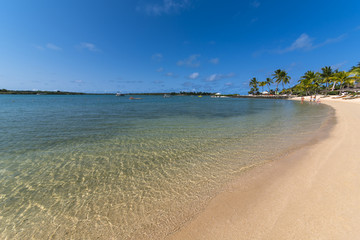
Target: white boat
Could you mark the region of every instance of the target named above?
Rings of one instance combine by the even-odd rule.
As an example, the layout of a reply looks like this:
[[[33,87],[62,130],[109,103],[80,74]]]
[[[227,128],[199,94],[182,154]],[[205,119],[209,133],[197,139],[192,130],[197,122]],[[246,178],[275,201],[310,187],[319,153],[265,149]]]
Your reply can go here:
[[[118,92],[117,94],[116,92],[116,96],[125,96],[125,94],[122,94]]]

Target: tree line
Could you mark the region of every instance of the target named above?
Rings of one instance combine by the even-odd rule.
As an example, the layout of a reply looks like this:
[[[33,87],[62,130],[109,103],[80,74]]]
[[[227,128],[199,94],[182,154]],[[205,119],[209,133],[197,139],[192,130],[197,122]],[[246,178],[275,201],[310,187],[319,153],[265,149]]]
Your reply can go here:
[[[347,91],[351,90],[355,87],[355,83],[360,80],[360,63],[356,64],[358,65],[352,67],[349,71],[342,71],[334,70],[329,66],[322,67],[321,72],[308,71],[299,79],[297,84],[294,86],[286,89],[285,86],[290,83],[291,78],[285,70],[278,69],[269,77],[264,81],[258,81],[255,77],[250,80],[249,85],[251,88],[248,94],[259,95],[259,87],[261,87],[263,93],[263,89],[266,85],[269,91],[267,92],[270,94],[287,94],[306,95],[322,93],[327,94],[334,94],[347,90]],[[270,89],[270,87],[273,83],[277,84],[275,90]],[[282,90],[280,93],[278,88],[279,84],[282,84]]]

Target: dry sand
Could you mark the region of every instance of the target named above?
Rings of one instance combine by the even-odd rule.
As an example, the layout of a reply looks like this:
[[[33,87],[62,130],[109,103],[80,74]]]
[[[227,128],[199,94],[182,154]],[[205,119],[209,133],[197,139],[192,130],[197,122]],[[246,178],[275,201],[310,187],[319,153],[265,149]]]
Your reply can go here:
[[[337,123],[326,138],[322,139],[313,145],[293,153],[285,159],[274,161],[249,171],[242,176],[231,188],[212,199],[206,208],[191,221],[180,228],[180,230],[169,236],[168,239],[218,239],[343,239],[360,239],[360,99],[348,100],[325,98],[320,101],[335,108]]]

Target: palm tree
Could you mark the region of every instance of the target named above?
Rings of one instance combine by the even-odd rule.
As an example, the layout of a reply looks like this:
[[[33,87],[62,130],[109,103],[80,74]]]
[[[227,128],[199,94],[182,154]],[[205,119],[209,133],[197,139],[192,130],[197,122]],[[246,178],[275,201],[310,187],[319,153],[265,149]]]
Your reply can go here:
[[[332,77],[335,82],[340,83],[340,91],[342,91],[344,87],[345,83],[347,86],[348,87],[355,82],[356,77],[350,76],[352,75],[351,72],[342,71],[340,72],[335,73],[333,77]]]
[[[291,77],[289,76],[288,75],[286,71],[284,70],[283,70],[281,75],[282,77],[282,85],[284,90],[284,85],[289,84],[290,82]]]
[[[259,82],[259,86],[262,87],[262,93],[263,91],[263,87],[267,85],[267,82],[265,81],[261,81],[263,82]]]
[[[301,78],[299,81],[300,82],[300,86],[306,93],[308,96],[313,90],[316,93],[317,90],[319,85],[319,73],[316,73],[312,71],[307,71]]]
[[[251,79],[249,85],[251,87],[257,86],[258,82],[256,78],[255,77]]]
[[[258,86],[257,88],[258,83],[257,79],[255,77],[251,79],[249,85],[251,87],[252,87],[250,91],[249,90],[249,94],[258,94]]]
[[[326,66],[320,70],[322,70],[322,73],[320,75],[322,79],[322,82],[325,83],[326,89],[326,94],[328,91],[329,83],[331,82],[331,78],[333,75],[333,71],[331,67],[332,66]]]
[[[282,71],[281,69],[277,69],[274,73],[275,74],[272,74],[274,80],[275,78],[275,83],[277,84],[275,92],[277,95],[278,90],[278,86],[281,81],[281,77]]]
[[[359,62],[357,66],[353,66],[350,71],[350,73],[353,77],[354,78],[356,79],[354,80],[359,80],[360,78],[360,64]]]
[[[269,91],[270,93],[270,86],[273,82],[273,79],[269,78],[266,78],[266,84],[268,85]]]
[[[277,93],[278,89],[278,86],[281,82],[284,90],[284,84],[288,84],[290,81],[291,77],[289,76],[288,75],[285,70],[284,70],[279,69],[275,71],[273,75],[272,73],[273,78],[277,84],[276,91]]]
[[[360,61],[357,65],[352,67],[350,71],[355,71],[353,70],[359,71],[360,69]]]
[[[335,71],[334,69],[333,76],[329,78],[333,81],[333,85],[331,91],[334,91],[335,87],[338,82],[337,78],[334,76],[339,73],[338,69],[336,69]]]

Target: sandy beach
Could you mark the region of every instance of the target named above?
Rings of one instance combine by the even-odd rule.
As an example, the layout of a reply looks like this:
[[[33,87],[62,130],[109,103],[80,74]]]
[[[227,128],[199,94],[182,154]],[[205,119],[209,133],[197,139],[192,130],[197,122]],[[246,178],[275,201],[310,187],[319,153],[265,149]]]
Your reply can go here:
[[[321,136],[315,143],[292,153],[284,159],[279,159],[248,171],[234,183],[228,189],[211,200],[204,210],[183,226],[176,232],[168,237],[168,239],[285,239],[360,239],[360,233],[360,141],[360,99],[352,100],[333,99],[330,97],[321,99],[321,104],[328,104],[336,110],[336,124],[326,137]],[[309,102],[309,96],[304,100]]]

